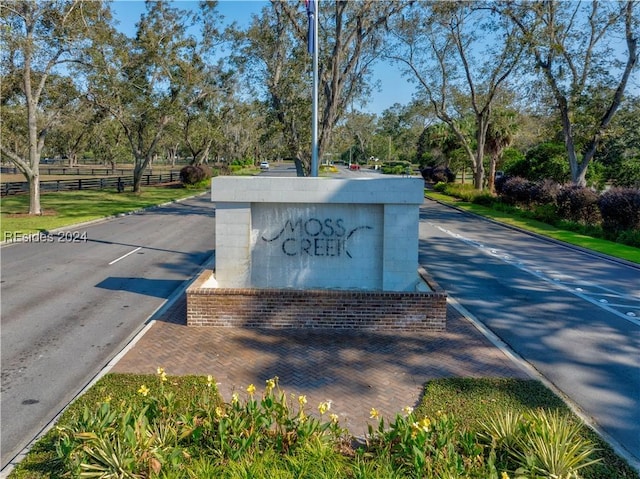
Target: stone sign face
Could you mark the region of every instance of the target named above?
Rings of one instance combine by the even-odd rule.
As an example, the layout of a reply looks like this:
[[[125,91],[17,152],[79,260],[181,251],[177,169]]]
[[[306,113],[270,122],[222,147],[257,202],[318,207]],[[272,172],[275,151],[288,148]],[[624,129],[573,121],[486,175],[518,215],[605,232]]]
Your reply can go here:
[[[298,204],[263,204],[253,204],[251,215],[252,230],[251,235],[251,284],[258,287],[354,289],[382,289],[382,280],[381,252],[382,248],[383,209],[381,205],[361,205],[335,204],[320,205]]]
[[[271,288],[394,291],[414,291],[417,284],[419,207],[424,199],[422,179],[392,178],[346,180],[340,179],[268,177],[217,177],[212,180],[212,201],[216,203],[215,262],[215,277],[220,288]]]

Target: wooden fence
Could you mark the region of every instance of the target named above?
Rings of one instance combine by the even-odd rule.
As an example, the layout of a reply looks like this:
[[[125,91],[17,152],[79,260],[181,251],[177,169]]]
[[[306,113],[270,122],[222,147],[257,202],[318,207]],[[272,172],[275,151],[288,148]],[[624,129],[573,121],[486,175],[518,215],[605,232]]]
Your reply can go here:
[[[40,181],[40,186],[41,192],[71,191],[78,190],[98,189],[98,190],[111,188],[118,189],[118,184],[124,188],[130,188],[133,184],[133,177],[128,170],[129,176],[97,178],[85,178],[57,180],[46,180]],[[174,182],[179,180],[179,171],[170,171],[170,172],[159,174],[146,174],[142,176],[141,185],[154,185]],[[9,182],[0,184],[0,196],[4,197],[10,195],[27,193],[29,190],[27,182]]]
[[[90,167],[82,166],[78,167],[60,166],[46,166],[40,165],[39,170],[40,175],[62,175],[85,176],[126,176],[132,174],[132,168],[117,168],[113,169],[106,167]],[[7,166],[1,165],[0,170],[1,174],[21,174],[20,170],[13,166]],[[147,168],[145,171],[149,174],[153,174],[153,168]],[[171,170],[171,172],[175,172],[178,170]]]

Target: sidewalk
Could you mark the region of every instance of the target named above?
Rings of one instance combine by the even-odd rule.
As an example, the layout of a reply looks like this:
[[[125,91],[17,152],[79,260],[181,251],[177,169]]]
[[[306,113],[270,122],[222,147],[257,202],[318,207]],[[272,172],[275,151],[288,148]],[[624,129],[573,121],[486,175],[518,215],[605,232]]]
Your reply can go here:
[[[117,363],[110,372],[155,374],[157,367],[163,367],[168,375],[213,375],[225,401],[229,401],[234,390],[243,393],[249,384],[254,384],[261,393],[267,379],[278,376],[280,387],[288,394],[307,396],[309,411],[315,411],[321,401],[332,400],[331,410],[340,416],[341,424],[356,436],[366,432],[370,409],[374,407],[386,418],[392,418],[406,406],[416,407],[421,398],[422,386],[427,380],[445,377],[508,377],[529,378],[526,373],[486,339],[472,324],[449,305],[447,311],[447,332],[408,333],[342,330],[267,330],[228,328],[186,327],[186,300],[183,296],[164,312],[138,341]]]

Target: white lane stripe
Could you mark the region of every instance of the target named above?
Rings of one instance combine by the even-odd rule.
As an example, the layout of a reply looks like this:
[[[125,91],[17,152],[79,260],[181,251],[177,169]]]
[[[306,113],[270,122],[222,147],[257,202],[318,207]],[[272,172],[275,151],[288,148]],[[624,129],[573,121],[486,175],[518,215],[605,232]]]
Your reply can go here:
[[[108,263],[108,265],[111,265],[119,261],[136,252],[142,248],[143,247],[139,247],[122,256]]]
[[[571,277],[555,271],[550,271],[547,276],[539,269],[531,269],[520,262],[516,264],[510,261],[506,260],[502,257],[502,253],[497,254],[499,250],[495,248],[489,249],[480,243],[444,228],[432,222],[427,223],[436,228],[442,232],[476,248],[486,254],[513,266],[543,281],[554,285],[558,288],[570,293],[622,319],[640,327],[640,321],[634,312],[627,310],[632,309],[636,306],[634,305],[621,306],[628,311],[623,312],[614,309],[609,301],[603,302],[586,294],[579,290],[575,290],[575,279]],[[598,287],[601,289],[608,292],[614,296],[628,298],[634,302],[638,301],[635,297],[616,292],[607,288]],[[593,286],[583,281],[578,283],[584,286]]]

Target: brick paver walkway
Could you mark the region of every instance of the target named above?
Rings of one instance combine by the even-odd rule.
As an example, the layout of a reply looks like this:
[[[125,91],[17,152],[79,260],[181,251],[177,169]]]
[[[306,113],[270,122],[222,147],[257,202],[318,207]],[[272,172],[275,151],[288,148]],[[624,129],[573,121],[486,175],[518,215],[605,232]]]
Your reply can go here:
[[[267,379],[278,376],[280,385],[289,395],[307,395],[309,412],[313,412],[321,401],[332,400],[331,410],[340,416],[342,425],[355,435],[365,434],[367,423],[374,423],[369,417],[370,408],[375,407],[387,418],[391,418],[405,406],[415,406],[419,403],[423,383],[430,379],[455,376],[466,377],[528,377],[525,372],[488,341],[470,322],[449,305],[446,333],[408,333],[340,330],[264,330],[232,328],[187,327],[185,298],[177,301],[161,315],[145,334],[114,366],[112,372],[145,373],[154,374],[159,366],[164,367],[168,375],[213,375],[225,400],[229,400],[234,391],[243,392],[252,382],[261,392]]]

